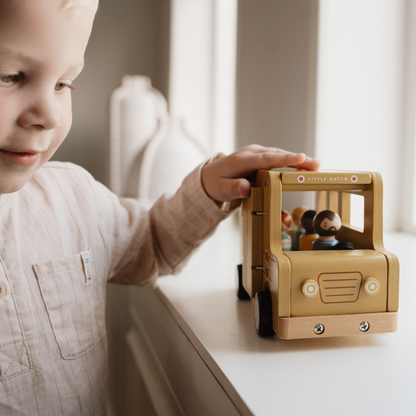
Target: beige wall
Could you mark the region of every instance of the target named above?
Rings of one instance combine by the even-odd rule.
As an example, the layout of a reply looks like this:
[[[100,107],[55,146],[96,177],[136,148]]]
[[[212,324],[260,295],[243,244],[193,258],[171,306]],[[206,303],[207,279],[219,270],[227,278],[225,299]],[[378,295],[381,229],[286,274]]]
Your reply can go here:
[[[318,2],[314,0],[293,1],[289,0],[239,0],[238,17],[236,134],[238,146],[242,146],[255,142],[270,146],[281,147],[292,151],[314,153],[316,86],[316,63]]]

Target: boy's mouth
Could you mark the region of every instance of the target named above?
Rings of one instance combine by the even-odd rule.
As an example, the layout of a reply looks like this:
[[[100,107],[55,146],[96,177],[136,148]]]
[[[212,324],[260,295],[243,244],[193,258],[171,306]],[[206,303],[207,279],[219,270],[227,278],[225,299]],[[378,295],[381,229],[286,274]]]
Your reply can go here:
[[[10,162],[21,165],[33,165],[37,162],[39,153],[19,152],[13,152],[5,150],[0,149],[0,156]]]

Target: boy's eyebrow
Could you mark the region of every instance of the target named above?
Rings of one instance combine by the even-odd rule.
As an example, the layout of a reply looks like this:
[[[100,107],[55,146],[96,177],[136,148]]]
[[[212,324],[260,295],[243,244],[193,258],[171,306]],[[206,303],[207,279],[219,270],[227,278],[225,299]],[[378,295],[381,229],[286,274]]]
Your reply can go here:
[[[30,55],[25,53],[16,51],[13,49],[3,45],[1,45],[0,48],[0,56],[8,55],[8,57],[20,59],[30,61],[37,61],[36,57]]]
[[[35,57],[21,52],[18,52],[6,46],[2,45],[1,47],[0,45],[0,57],[7,55],[13,59],[20,59],[26,61],[38,62],[40,60]],[[85,61],[83,59],[80,63],[73,65],[70,66],[69,69],[75,69],[80,71],[81,72],[85,65]]]

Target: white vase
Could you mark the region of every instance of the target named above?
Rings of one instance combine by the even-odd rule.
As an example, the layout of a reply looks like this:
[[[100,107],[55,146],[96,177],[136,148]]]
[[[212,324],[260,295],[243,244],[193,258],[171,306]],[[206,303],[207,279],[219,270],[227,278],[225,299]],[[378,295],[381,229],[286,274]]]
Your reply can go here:
[[[138,194],[141,199],[147,201],[153,201],[165,193],[173,194],[179,187],[186,176],[199,164],[207,157],[208,152],[201,144],[186,131],[183,120],[179,119],[166,120],[161,124],[161,128],[154,138],[150,140],[142,151],[141,166],[138,187]]]
[[[144,147],[160,128],[161,120],[167,119],[167,102],[161,93],[152,87],[150,79],[146,76],[132,75],[125,75],[122,79],[122,85],[113,92],[110,104],[110,186],[111,190],[120,196],[137,197],[137,178],[139,174],[140,167],[137,163],[137,158]]]

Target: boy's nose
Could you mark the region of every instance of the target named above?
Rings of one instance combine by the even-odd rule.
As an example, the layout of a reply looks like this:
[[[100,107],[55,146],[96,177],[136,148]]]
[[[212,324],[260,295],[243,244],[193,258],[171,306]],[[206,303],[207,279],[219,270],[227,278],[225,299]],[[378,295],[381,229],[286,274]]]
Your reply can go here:
[[[61,125],[61,118],[58,109],[59,103],[57,103],[54,93],[48,94],[43,93],[34,95],[33,99],[28,102],[25,110],[20,115],[18,122],[23,128],[37,128],[49,130],[56,128]]]

